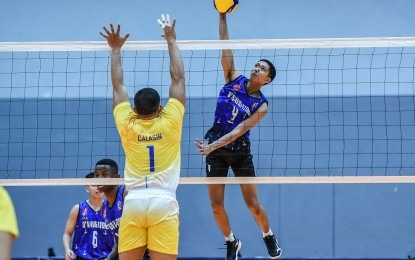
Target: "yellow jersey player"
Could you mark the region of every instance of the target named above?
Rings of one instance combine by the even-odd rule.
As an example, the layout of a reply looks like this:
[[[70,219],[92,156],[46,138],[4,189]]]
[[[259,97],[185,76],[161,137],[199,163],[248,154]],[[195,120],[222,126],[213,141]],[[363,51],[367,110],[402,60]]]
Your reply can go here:
[[[126,186],[129,191],[124,203],[124,208],[119,231],[119,256],[121,260],[130,259],[141,259],[147,247],[152,259],[177,259],[179,235],[179,207],[176,198],[176,189],[178,185],[180,174],[180,147],[185,101],[185,85],[183,61],[176,41],[175,20],[171,26],[169,16],[163,16],[158,21],[164,32],[163,36],[167,43],[170,60],[170,68],[171,82],[168,101],[164,108],[160,104],[160,97],[157,91],[151,88],[145,88],[138,91],[134,97],[134,109],[130,104],[127,90],[123,81],[123,71],[121,63],[121,48],[130,34],[120,37],[120,24],[115,31],[111,23],[109,29],[103,27],[105,33],[100,33],[106,39],[111,49],[111,73],[113,88],[113,110],[116,124],[126,156],[124,176]]]
[[[1,218],[0,225],[0,259],[11,259],[12,255],[12,244],[15,239],[19,236],[19,231],[14,206],[12,201],[7,191],[4,187],[0,186],[0,214]]]

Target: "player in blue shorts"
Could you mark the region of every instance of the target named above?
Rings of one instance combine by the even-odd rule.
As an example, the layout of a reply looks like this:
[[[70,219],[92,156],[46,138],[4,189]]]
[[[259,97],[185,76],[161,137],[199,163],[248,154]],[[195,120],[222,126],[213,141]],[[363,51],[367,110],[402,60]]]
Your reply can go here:
[[[102,204],[103,193],[98,190],[97,186],[91,185],[87,185],[86,189],[89,194],[90,198],[75,205],[70,212],[65,228],[63,236],[63,243],[66,260],[77,259],[106,259],[114,245],[114,238],[110,230],[108,230],[107,225],[100,211]],[[87,174],[86,178],[94,178],[94,172]]]
[[[224,73],[225,83],[219,94],[214,119],[213,127],[206,133],[205,138],[208,144],[196,139],[196,146],[201,154],[206,157],[206,169],[207,177],[226,177],[230,167],[236,177],[251,177],[255,176],[254,166],[250,149],[249,130],[253,127],[266,115],[268,108],[268,101],[261,91],[262,87],[272,81],[277,73],[273,64],[265,59],[261,59],[254,65],[248,78],[241,74],[235,67],[232,50],[224,49],[222,53],[222,65]],[[265,244],[271,259],[279,258],[282,252],[278,245],[277,239],[271,230],[266,212],[259,201],[255,184],[241,184],[241,190],[246,204],[262,231]],[[242,243],[232,232],[227,213],[224,207],[224,198],[225,184],[209,184],[208,188],[212,209],[217,223],[225,237],[227,245],[227,259],[236,259]],[[229,40],[226,18],[226,13],[220,13],[219,26],[220,40]]]

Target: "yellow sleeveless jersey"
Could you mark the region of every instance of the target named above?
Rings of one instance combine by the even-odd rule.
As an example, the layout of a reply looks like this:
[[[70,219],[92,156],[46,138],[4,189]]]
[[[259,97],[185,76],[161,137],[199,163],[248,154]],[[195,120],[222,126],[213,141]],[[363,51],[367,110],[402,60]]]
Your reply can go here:
[[[129,102],[123,102],[117,105],[113,111],[116,125],[120,136],[126,157],[125,164],[124,177],[126,186],[130,189],[137,188],[161,188],[175,191],[178,185],[180,174],[181,153],[180,149],[184,109],[183,104],[174,98],[170,98],[158,117],[151,120],[145,120],[139,119],[137,115],[133,110]]]

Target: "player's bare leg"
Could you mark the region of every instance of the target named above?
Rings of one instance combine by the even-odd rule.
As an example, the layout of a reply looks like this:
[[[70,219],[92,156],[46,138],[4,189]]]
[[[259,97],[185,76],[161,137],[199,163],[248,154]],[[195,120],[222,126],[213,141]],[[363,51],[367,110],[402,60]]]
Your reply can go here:
[[[263,239],[265,244],[267,248],[268,253],[271,259],[276,259],[280,257],[282,253],[282,251],[278,244],[276,237],[271,231],[267,215],[264,209],[259,201],[255,184],[241,184],[241,188],[245,202],[248,208],[251,212],[253,216],[263,232]]]
[[[226,240],[227,252],[226,259],[238,259],[238,253],[240,250],[242,245],[241,241],[232,234],[229,221],[228,216],[224,207],[224,196],[225,184],[209,184],[208,187],[211,203],[212,210],[217,224],[221,230]]]
[[[119,259],[122,260],[133,260],[142,259],[144,255],[145,251],[147,247],[146,246],[142,246],[144,247],[134,248],[134,249],[119,253]]]
[[[177,255],[166,254],[149,250],[150,255],[150,259],[153,260],[175,260],[177,259]]]
[[[240,185],[243,197],[248,208],[252,214],[255,220],[260,227],[263,232],[268,232],[270,227],[269,224],[267,215],[264,209],[260,203],[258,198],[256,186],[255,184],[242,184]]]
[[[231,230],[229,221],[228,216],[224,207],[224,196],[225,184],[209,184],[208,186],[208,190],[210,198],[211,206],[216,222],[222,232],[224,236],[228,236],[230,234]]]

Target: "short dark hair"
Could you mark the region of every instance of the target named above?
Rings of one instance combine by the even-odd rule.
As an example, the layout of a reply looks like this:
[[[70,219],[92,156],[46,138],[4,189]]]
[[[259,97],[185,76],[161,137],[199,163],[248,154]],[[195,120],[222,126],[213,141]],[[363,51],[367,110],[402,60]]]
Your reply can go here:
[[[276,69],[272,62],[268,61],[270,60],[264,59],[259,60],[265,62],[268,64],[269,68],[268,76],[272,79],[271,80],[269,83],[271,83],[274,79],[276,75]]]
[[[118,165],[114,160],[110,159],[105,158],[107,159],[102,159],[97,162],[95,166],[100,165],[106,165],[110,166],[111,171],[112,171],[116,174],[118,174]]]
[[[88,173],[85,177],[86,178],[94,178],[94,173],[96,172],[92,172]]]
[[[135,94],[134,99],[134,105],[138,113],[144,115],[148,115],[153,113],[156,112],[159,107],[160,103],[160,97],[158,92],[154,89],[147,87],[149,88],[144,88],[140,90]]]

